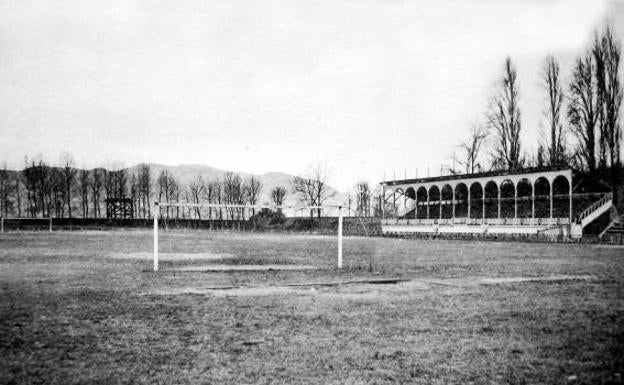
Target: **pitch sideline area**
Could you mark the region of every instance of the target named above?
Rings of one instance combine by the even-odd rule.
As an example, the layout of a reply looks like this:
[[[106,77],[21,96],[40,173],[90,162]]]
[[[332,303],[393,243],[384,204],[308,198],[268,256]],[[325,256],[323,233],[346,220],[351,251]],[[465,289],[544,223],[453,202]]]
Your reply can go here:
[[[344,238],[344,269],[335,269],[336,237],[252,233],[162,232],[161,271],[151,272],[149,231],[110,232],[7,233],[0,235],[0,354],[5,357],[0,372],[0,383],[42,381],[48,383],[86,382],[137,383],[453,383],[518,383],[615,382],[624,369],[624,269],[621,248],[585,245],[409,240],[377,238]]]

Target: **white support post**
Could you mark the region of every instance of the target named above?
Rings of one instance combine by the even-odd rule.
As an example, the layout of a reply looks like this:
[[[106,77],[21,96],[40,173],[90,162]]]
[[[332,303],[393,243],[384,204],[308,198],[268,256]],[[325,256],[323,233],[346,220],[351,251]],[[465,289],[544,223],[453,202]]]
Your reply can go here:
[[[514,224],[517,217],[517,186],[513,186],[515,187],[514,192]]]
[[[573,207],[573,201],[572,188],[572,184],[570,180],[569,199],[569,220],[570,226],[572,225],[572,221],[573,217],[572,213]]]
[[[486,213],[485,206],[485,189],[482,189],[482,221],[481,221],[483,225],[485,222],[485,217]]]
[[[443,219],[442,218],[442,192],[440,189],[439,202],[439,220]]]
[[[154,202],[153,229],[153,233],[154,231],[153,240],[154,265],[153,267],[154,271],[158,271],[159,266],[158,259],[158,221],[159,211],[158,202]]]
[[[342,206],[339,206],[338,209],[339,213],[338,222],[338,268],[341,269],[343,264],[342,247],[343,224],[342,210]]]
[[[551,183],[550,190],[550,212],[549,216],[552,220],[553,216],[553,198],[554,200],[553,187]]]

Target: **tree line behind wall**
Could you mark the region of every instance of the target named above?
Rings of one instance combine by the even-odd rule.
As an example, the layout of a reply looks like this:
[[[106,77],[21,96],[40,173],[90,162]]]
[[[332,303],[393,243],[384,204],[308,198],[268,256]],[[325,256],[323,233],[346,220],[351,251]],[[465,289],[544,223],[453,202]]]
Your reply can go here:
[[[143,164],[133,171],[119,167],[87,169],[80,169],[74,166],[73,158],[68,154],[63,154],[61,165],[50,165],[39,159],[26,159],[24,170],[8,170],[6,166],[0,169],[0,217],[64,217],[101,218],[106,216],[105,200],[111,198],[129,198],[133,201],[134,218],[151,218],[153,201],[168,202],[235,204],[257,204],[262,188],[262,184],[258,177],[252,176],[244,178],[234,172],[226,172],[221,179],[207,180],[199,175],[186,184],[165,170],[155,177],[149,165]],[[201,210],[194,208],[165,209],[163,214],[171,218],[194,218],[201,219]]]

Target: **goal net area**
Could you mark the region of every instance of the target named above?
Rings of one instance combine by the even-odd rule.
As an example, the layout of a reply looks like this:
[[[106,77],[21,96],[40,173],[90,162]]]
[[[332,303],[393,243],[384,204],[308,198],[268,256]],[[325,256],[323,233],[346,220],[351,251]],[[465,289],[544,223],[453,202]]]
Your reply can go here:
[[[295,269],[299,267],[303,269],[314,267],[304,264],[315,259],[291,258],[289,252],[303,254],[292,244],[292,239],[285,239],[284,232],[289,232],[288,226],[298,219],[305,219],[305,223],[331,221],[331,226],[325,226],[320,233],[329,236],[317,241],[326,262],[331,258],[333,267],[343,268],[343,216],[349,212],[347,208],[335,205],[319,206],[295,206],[173,203],[159,202],[155,204],[153,224],[153,271],[171,266],[176,270],[185,269],[189,271],[200,270],[209,271],[217,265],[215,261],[221,261],[227,267],[237,265],[238,270],[251,269],[257,264],[268,270]],[[197,266],[199,260],[210,261],[210,265]],[[271,257],[271,253],[282,257]],[[315,254],[310,249],[308,254]]]

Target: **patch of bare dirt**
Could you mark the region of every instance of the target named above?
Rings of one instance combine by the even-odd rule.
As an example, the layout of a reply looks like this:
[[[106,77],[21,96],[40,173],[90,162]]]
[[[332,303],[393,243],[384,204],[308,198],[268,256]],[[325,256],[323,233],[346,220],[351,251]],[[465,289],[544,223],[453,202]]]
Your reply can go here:
[[[289,271],[302,270],[312,270],[319,269],[319,267],[310,265],[290,265],[276,264],[254,265],[240,264],[242,265],[230,264],[213,264],[215,265],[189,266],[183,266],[174,268],[175,271],[213,272],[242,271],[280,271],[285,270]]]
[[[159,261],[200,260],[223,260],[236,259],[236,255],[225,253],[159,253]],[[154,258],[153,253],[149,252],[138,252],[136,253],[115,253],[109,256],[115,259],[128,259],[151,260]]]
[[[510,277],[488,278],[481,278],[480,283],[485,285],[492,284],[499,284],[520,283],[524,282],[545,281],[555,281],[578,280],[589,280],[597,278],[590,275],[552,275],[554,276],[538,277]]]

